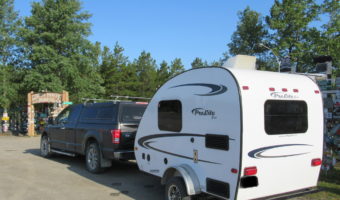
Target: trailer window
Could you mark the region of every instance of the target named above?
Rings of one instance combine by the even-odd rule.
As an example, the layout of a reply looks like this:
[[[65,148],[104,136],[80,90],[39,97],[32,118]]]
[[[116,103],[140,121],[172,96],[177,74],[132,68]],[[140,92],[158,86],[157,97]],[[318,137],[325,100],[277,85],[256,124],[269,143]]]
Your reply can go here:
[[[170,100],[168,101],[160,101],[158,107],[158,126],[160,130],[167,131],[180,132],[182,128],[182,106],[180,101],[178,100]]]
[[[302,101],[296,101],[274,100],[268,100],[265,104],[265,130],[267,134],[271,135],[282,134],[286,134],[305,133],[308,128],[307,110],[307,106],[306,102]]]

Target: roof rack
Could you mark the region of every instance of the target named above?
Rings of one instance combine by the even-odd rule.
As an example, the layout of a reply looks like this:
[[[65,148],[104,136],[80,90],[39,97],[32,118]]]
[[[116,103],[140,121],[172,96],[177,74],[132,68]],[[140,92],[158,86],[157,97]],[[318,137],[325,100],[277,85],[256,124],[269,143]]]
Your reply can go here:
[[[93,101],[91,102],[96,103],[98,101],[114,102],[116,102],[116,100],[112,99],[107,99],[93,98],[82,98],[82,102],[83,100],[85,104],[89,102],[89,101]]]
[[[111,102],[115,103],[121,101],[123,101],[118,99],[121,99],[119,98],[130,99],[136,99],[149,100],[152,98],[138,97],[122,96],[114,95],[110,95],[115,99],[108,99],[92,98],[82,98],[82,102],[83,100],[85,105],[87,103],[90,101],[93,101],[91,102],[96,103],[98,101]],[[130,101],[128,100],[124,100],[125,101]]]
[[[114,95],[109,96],[115,98],[115,100],[119,101],[118,100],[119,98],[130,99],[137,99],[146,100],[150,100],[151,98],[142,97],[138,97],[124,96]]]

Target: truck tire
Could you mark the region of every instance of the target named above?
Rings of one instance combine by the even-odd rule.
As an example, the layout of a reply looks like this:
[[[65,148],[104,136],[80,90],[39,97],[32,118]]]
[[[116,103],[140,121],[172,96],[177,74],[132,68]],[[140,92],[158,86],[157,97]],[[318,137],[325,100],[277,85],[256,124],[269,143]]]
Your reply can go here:
[[[40,146],[40,153],[42,157],[48,158],[52,156],[52,154],[50,144],[50,140],[48,136],[47,135],[43,135],[41,139]]]
[[[192,198],[187,193],[186,187],[182,178],[180,177],[172,177],[167,181],[165,189],[165,199],[168,200],[191,200]]]
[[[93,143],[88,144],[86,148],[86,167],[89,172],[94,173],[98,173],[102,172],[101,161],[101,153],[99,147],[99,145],[95,142],[91,142]]]

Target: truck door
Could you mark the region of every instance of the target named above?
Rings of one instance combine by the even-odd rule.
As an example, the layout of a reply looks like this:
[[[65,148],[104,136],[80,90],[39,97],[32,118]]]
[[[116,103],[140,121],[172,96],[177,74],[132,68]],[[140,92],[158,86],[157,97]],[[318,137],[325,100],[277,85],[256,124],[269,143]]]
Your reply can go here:
[[[51,141],[51,147],[56,149],[65,150],[66,146],[65,135],[65,125],[67,124],[69,115],[70,113],[70,107],[69,107],[67,108],[66,108],[59,114],[55,120],[55,123],[51,126],[49,128],[50,135]]]
[[[64,124],[64,129],[63,131],[65,136],[66,146],[66,150],[70,152],[75,152],[77,144],[76,143],[76,129],[77,123],[82,107],[81,103],[80,105],[72,106],[67,122],[67,123]]]

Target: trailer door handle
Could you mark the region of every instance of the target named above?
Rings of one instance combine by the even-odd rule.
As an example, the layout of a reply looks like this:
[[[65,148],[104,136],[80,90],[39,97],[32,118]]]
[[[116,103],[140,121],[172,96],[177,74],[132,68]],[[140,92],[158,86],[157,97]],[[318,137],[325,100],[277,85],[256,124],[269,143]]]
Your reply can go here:
[[[195,150],[194,148],[193,153],[193,159],[194,163],[197,163],[198,161],[198,150]]]

